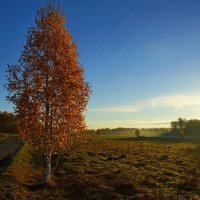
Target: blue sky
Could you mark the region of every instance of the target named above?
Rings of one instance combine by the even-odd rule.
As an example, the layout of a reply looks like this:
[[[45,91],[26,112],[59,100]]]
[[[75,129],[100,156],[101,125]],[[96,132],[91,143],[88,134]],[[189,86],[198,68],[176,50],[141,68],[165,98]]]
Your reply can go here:
[[[63,4],[65,13],[67,20],[66,26],[71,32],[73,39],[77,41],[80,58],[80,63],[84,66],[86,80],[91,83],[93,91],[86,115],[87,124],[91,128],[116,127],[164,127],[169,126],[169,122],[179,117],[192,118],[200,118],[200,23],[200,0],[194,0],[78,0],[54,1]],[[4,100],[7,93],[3,86],[6,82],[5,71],[7,64],[16,64],[26,38],[27,29],[33,24],[37,7],[44,1],[8,0],[1,0],[0,11],[0,95],[0,111],[7,110],[12,112],[12,105]]]

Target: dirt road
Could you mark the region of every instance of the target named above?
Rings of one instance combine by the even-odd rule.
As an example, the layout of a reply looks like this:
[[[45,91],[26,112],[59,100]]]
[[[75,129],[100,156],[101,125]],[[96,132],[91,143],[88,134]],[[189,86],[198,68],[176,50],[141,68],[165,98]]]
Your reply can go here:
[[[19,139],[18,137],[12,137],[6,140],[0,140],[0,161],[5,158],[11,154],[13,154],[22,144],[22,143]]]

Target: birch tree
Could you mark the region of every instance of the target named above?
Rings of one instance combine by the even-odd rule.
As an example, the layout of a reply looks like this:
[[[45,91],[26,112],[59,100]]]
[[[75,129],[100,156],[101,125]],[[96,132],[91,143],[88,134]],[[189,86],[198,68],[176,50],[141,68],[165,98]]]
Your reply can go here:
[[[40,150],[44,153],[46,162],[44,177],[43,182],[45,183],[50,178],[51,170],[51,157],[53,153],[62,151],[70,148],[75,141],[88,139],[85,130],[86,126],[83,113],[86,107],[91,89],[88,83],[84,79],[84,70],[78,61],[77,44],[73,41],[69,32],[65,27],[65,17],[62,10],[51,3],[48,4],[38,9],[35,19],[35,24],[28,30],[27,39],[21,54],[19,61],[16,65],[8,65],[7,71],[8,79],[7,88],[9,92],[8,98],[15,106],[15,113],[17,121],[17,128],[20,135],[23,140],[34,147]]]

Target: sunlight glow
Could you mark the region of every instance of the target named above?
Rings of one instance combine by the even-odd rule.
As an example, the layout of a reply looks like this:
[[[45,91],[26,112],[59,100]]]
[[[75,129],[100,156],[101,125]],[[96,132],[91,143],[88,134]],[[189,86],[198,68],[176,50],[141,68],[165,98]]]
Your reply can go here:
[[[151,107],[153,108],[158,107],[171,107],[176,109],[180,109],[185,107],[188,106],[200,106],[200,95],[194,95],[180,94],[176,94],[178,95],[165,96],[157,97],[144,100],[137,102],[133,105],[126,105],[113,107],[101,108],[90,108],[89,107],[88,112],[138,112],[146,108]]]

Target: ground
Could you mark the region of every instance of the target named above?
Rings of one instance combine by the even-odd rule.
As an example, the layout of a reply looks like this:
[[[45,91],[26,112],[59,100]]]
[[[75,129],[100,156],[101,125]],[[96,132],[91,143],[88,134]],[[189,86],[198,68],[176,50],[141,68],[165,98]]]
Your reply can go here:
[[[42,165],[42,156],[27,145],[23,146],[4,172],[0,176],[0,199],[95,199],[110,199],[114,200],[123,199],[153,199],[159,199],[163,200],[168,199],[200,199],[200,140],[185,140],[182,138],[174,139],[152,138],[120,138],[96,136],[90,139],[88,143],[82,144],[65,153],[62,157],[59,165],[51,179],[46,186],[42,187],[40,183],[44,169]],[[55,163],[53,158],[53,160],[53,166]]]
[[[0,141],[0,160],[4,159],[5,158],[11,154],[12,154],[20,147],[22,143],[19,139],[18,137],[8,137],[7,139],[1,140]]]
[[[0,133],[0,173],[5,170],[6,166],[10,163],[17,150],[21,147],[22,143],[23,142],[19,140],[19,138],[16,134]]]

